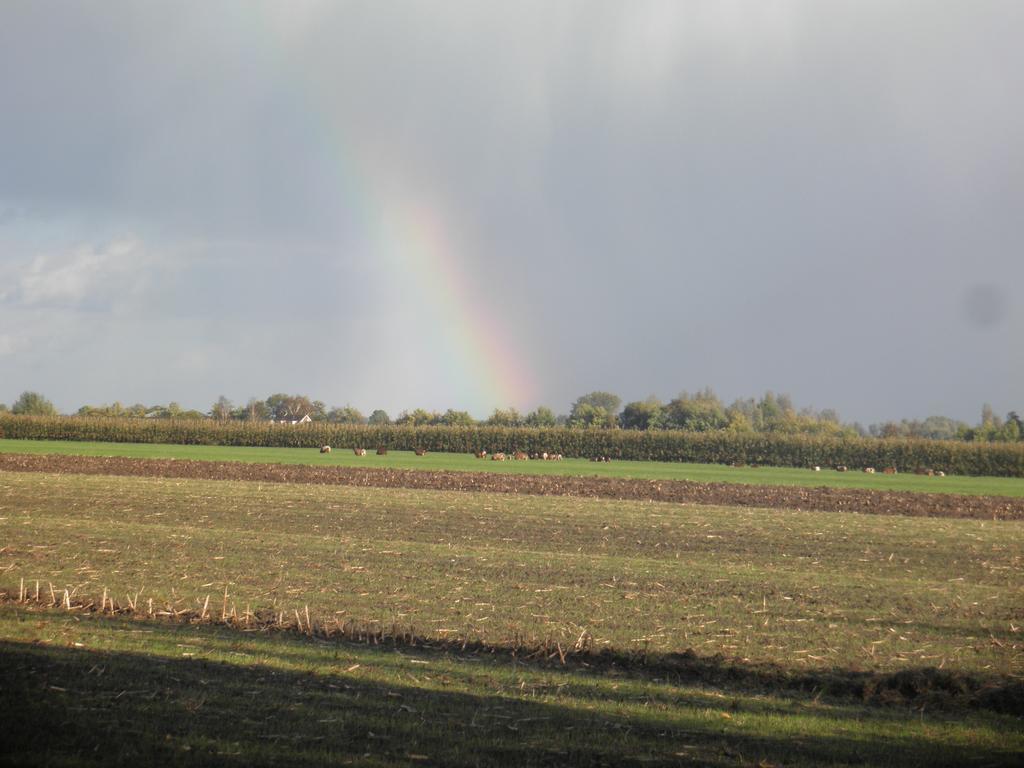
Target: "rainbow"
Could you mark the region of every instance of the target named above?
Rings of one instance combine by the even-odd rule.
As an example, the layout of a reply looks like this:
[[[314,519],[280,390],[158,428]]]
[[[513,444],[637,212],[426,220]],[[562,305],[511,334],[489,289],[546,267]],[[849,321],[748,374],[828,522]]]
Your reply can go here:
[[[513,406],[523,410],[535,406],[538,388],[530,359],[502,327],[515,319],[498,318],[476,298],[484,293],[465,267],[466,249],[458,242],[451,224],[457,214],[444,202],[439,185],[424,184],[411,169],[388,167],[381,159],[389,155],[379,147],[365,147],[352,137],[349,126],[330,108],[330,84],[322,82],[323,73],[301,71],[282,56],[281,65],[291,71],[315,123],[322,131],[345,210],[341,218],[355,227],[355,237],[367,248],[362,257],[371,260],[375,269],[383,270],[385,280],[416,282],[428,318],[414,332],[421,336],[444,379],[452,408],[470,410],[476,416],[487,416],[493,408]],[[263,37],[281,47],[271,19],[262,20]]]
[[[431,309],[430,327],[434,330],[428,342],[432,358],[444,372],[448,390],[455,402],[452,407],[475,409],[478,416],[486,416],[495,407],[515,406],[523,410],[535,401],[536,387],[527,358],[502,329],[508,319],[495,317],[495,313],[477,299],[483,292],[472,281],[462,262],[465,250],[457,243],[436,194],[410,194],[408,184],[402,183],[384,192],[384,184],[363,185],[378,192],[374,197],[379,203],[377,215],[371,215],[372,257],[390,271],[392,279],[413,280]]]

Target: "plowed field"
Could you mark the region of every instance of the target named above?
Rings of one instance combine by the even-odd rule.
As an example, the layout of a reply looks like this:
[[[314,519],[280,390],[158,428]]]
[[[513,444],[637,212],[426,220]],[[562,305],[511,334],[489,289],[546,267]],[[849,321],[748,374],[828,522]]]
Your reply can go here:
[[[14,471],[231,480],[433,490],[487,492],[665,502],[915,516],[1010,520],[1024,519],[1024,499],[994,496],[977,496],[827,488],[811,488],[692,482],[688,481],[574,477],[330,467],[249,463],[72,456],[0,454],[0,471]]]

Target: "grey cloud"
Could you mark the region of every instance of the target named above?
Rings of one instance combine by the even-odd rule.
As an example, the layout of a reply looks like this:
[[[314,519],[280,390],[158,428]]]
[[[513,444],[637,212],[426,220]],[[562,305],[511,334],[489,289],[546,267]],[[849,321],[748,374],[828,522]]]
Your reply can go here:
[[[187,350],[175,399],[246,396],[285,387],[364,407],[495,407],[475,381],[458,382],[428,350],[437,308],[403,267],[402,209],[391,197],[405,195],[433,215],[497,337],[518,348],[541,386],[536,398],[561,410],[582,391],[613,388],[627,399],[711,385],[729,398],[773,389],[864,422],[938,411],[969,419],[986,399],[1002,410],[1022,407],[1024,357],[1011,351],[1024,330],[1020,214],[1024,207],[1023,5],[1011,2],[651,2],[636,3],[239,3],[144,6],[128,3],[7,4],[0,11],[0,98],[5,116],[0,153],[0,271],[32,262],[31,242],[56,221],[73,222],[43,250],[64,253],[132,231],[154,252],[175,254],[179,268],[160,273],[142,308],[129,311],[131,329],[96,318],[83,349],[103,347],[121,376],[63,396],[70,400],[128,398],[105,389],[141,376],[118,351],[145,332],[163,347]],[[9,382],[42,370],[48,379],[77,379],[86,354],[61,361],[0,339]],[[33,288],[8,279],[0,294],[25,298],[76,305],[74,267],[53,262]],[[970,298],[977,285],[997,286],[1000,299]],[[0,332],[13,340],[10,318]]]

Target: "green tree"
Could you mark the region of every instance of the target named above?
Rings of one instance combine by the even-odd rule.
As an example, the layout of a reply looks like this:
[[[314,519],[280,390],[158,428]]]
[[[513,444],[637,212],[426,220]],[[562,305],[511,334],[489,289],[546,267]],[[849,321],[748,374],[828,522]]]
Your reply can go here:
[[[12,405],[11,412],[17,415],[30,415],[49,416],[56,415],[57,411],[54,405],[40,393],[29,391],[24,391]]]
[[[470,427],[475,426],[476,423],[472,416],[466,411],[457,411],[449,408],[440,418],[440,423],[447,426],[455,426]]]
[[[272,414],[265,401],[260,400],[251,396],[246,405],[232,410],[232,418],[236,420],[247,421],[266,421],[270,419]]]
[[[578,414],[576,412],[581,406],[588,405],[593,407],[602,409],[607,413],[616,414],[619,410],[622,401],[620,397],[612,393],[600,391],[595,391],[582,396],[577,399],[573,405],[569,415],[570,421],[576,418]]]
[[[1022,434],[1019,421],[1007,419],[999,430],[998,439],[1010,442],[1015,442],[1020,441]]]
[[[386,411],[379,409],[375,409],[368,418],[368,424],[377,426],[378,425],[386,425],[391,423],[391,420]]]
[[[132,418],[140,418],[144,417],[147,411],[146,407],[140,402],[126,408],[125,415]]]
[[[429,412],[419,407],[411,412],[405,411],[399,414],[395,421],[396,424],[406,426],[423,426],[437,423],[440,418],[439,414]]]
[[[540,406],[525,416],[523,421],[526,426],[537,428],[555,427],[557,421],[554,412],[549,408],[545,406]]]
[[[1007,414],[1006,421],[1006,425],[1008,428],[1011,423],[1016,426],[1017,440],[1024,440],[1024,423],[1016,411],[1011,411]]]
[[[213,405],[210,410],[209,415],[213,418],[220,421],[226,421],[231,418],[233,407],[232,402],[222,394]]]
[[[568,426],[572,428],[614,428],[618,426],[618,420],[616,414],[608,411],[602,406],[596,406],[589,403],[576,403],[569,417]]]
[[[368,421],[359,410],[346,404],[344,408],[334,408],[329,411],[327,415],[327,420],[334,423],[351,424],[364,424]]]
[[[266,405],[272,417],[278,421],[298,421],[308,414],[311,418],[325,416],[323,403],[311,401],[308,397],[301,395],[290,395],[283,393],[277,393],[267,398]]]
[[[486,422],[487,426],[516,427],[522,425],[522,418],[519,412],[513,406],[506,409],[500,409],[496,408]]]
[[[691,395],[685,391],[668,403],[665,408],[666,422],[673,428],[691,431],[709,431],[725,429],[730,423],[730,419],[717,396],[709,388]]]
[[[619,423],[625,429],[643,430],[656,429],[662,426],[665,417],[663,404],[655,397],[651,396],[645,400],[628,403],[619,416]]]

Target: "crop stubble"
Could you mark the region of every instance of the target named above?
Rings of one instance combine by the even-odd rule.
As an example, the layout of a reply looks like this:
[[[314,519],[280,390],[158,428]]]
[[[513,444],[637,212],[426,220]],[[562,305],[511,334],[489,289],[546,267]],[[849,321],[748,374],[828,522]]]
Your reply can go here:
[[[1024,498],[977,496],[820,487],[766,486],[667,480],[651,480],[507,474],[336,467],[114,457],[0,454],[0,471],[37,472],[246,481],[428,490],[483,492],[704,504],[708,505],[848,512],[872,514],[1000,520],[1024,520]]]

